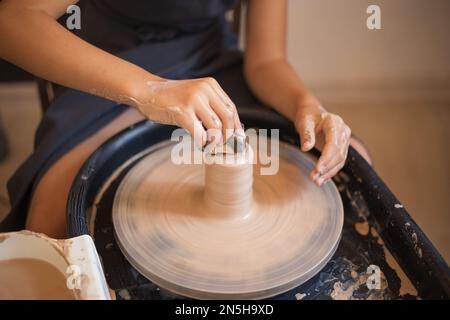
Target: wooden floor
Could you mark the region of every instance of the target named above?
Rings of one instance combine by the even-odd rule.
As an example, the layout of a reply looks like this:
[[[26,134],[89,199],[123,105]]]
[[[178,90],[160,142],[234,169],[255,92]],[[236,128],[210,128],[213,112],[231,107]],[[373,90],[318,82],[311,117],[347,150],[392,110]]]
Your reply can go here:
[[[450,169],[450,151],[449,147],[450,135],[450,103],[385,103],[373,102],[355,105],[329,102],[326,107],[340,114],[350,125],[355,133],[366,143],[373,155],[376,170],[422,228],[445,258],[450,263]],[[0,163],[0,220],[8,210],[6,187],[6,181],[22,161],[31,153],[34,132],[40,117],[40,113],[37,92],[33,84],[7,85],[3,83],[0,87],[0,115],[9,137],[12,149],[8,158]]]

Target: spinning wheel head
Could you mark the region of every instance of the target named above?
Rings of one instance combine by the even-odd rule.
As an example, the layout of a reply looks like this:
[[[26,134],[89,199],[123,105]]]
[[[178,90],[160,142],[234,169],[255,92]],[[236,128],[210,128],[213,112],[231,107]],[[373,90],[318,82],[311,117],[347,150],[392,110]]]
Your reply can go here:
[[[122,252],[136,269],[153,282],[174,292],[193,298],[265,298],[284,292],[306,281],[322,269],[334,253],[339,241],[343,223],[343,209],[339,194],[332,181],[319,188],[309,180],[308,174],[315,164],[295,147],[281,142],[279,170],[275,176],[259,175],[261,163],[252,164],[251,158],[257,151],[246,153],[235,164],[177,165],[170,160],[172,142],[158,146],[131,169],[124,178],[116,194],[113,209],[113,222],[117,239]]]

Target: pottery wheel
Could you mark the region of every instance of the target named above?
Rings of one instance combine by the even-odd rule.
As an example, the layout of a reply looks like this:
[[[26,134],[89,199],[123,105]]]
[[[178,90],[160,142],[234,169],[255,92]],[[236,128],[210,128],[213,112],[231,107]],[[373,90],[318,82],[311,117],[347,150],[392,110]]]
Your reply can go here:
[[[128,172],[117,190],[113,207],[113,222],[118,243],[124,255],[139,272],[158,285],[174,292],[188,297],[204,299],[251,299],[271,297],[293,288],[305,282],[321,270],[333,255],[339,242],[343,224],[343,209],[340,196],[333,182],[329,182],[318,188],[307,176],[315,164],[294,146],[280,142],[279,172],[275,175],[260,175],[260,162],[250,166],[254,173],[240,182],[245,187],[246,180],[252,190],[247,209],[229,214],[212,209],[205,200],[205,165],[174,164],[171,160],[172,143],[164,143],[157,146]],[[208,179],[215,179],[212,173]]]

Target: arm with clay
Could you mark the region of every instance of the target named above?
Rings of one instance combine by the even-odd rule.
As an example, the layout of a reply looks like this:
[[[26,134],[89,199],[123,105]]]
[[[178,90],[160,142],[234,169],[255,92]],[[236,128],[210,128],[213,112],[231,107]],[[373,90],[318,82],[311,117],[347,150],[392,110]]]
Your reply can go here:
[[[68,6],[78,1],[72,0],[2,0],[0,4],[0,57],[24,69],[37,76],[61,85],[100,96],[120,103],[124,103],[136,108],[148,118],[161,123],[178,125],[188,130],[193,136],[198,144],[203,146],[209,138],[204,129],[221,129],[216,131],[229,134],[241,128],[235,105],[214,79],[206,78],[187,80],[169,80],[158,77],[139,67],[104,51],[82,40],[57,23],[56,19],[62,15]],[[221,138],[216,134],[213,139]]]
[[[316,165],[310,176],[319,186],[336,174],[344,165],[348,150],[351,133],[350,129],[339,116],[327,112],[317,99],[306,90],[292,66],[287,62],[286,53],[286,41],[287,1],[257,0],[250,0],[247,13],[246,40],[246,46],[244,68],[246,79],[256,96],[269,106],[273,107],[294,123],[301,137],[301,145],[302,151],[310,151],[315,145],[323,151]]]

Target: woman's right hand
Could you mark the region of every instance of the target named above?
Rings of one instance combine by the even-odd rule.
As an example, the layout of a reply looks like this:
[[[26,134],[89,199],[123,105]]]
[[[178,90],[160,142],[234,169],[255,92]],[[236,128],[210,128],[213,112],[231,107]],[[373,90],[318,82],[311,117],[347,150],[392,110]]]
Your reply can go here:
[[[217,143],[221,139],[225,142],[235,131],[242,130],[241,125],[235,105],[214,78],[200,78],[189,80],[151,80],[146,82],[144,87],[140,87],[134,98],[130,98],[132,104],[144,115],[148,118],[156,122],[181,126],[185,129],[192,135],[199,146],[204,146],[207,142]]]

